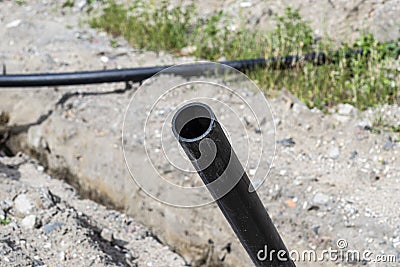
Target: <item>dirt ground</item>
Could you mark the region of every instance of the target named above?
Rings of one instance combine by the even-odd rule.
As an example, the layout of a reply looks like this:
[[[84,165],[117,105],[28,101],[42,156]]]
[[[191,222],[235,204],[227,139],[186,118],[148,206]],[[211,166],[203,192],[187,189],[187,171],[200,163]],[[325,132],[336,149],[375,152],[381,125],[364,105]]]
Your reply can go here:
[[[12,126],[7,144],[15,152],[22,151],[36,158],[39,163],[24,156],[0,158],[0,214],[11,220],[7,225],[0,225],[0,265],[69,266],[75,264],[101,266],[252,266],[246,254],[216,206],[210,205],[192,209],[179,208],[163,204],[148,196],[133,182],[126,166],[121,145],[121,131],[126,107],[139,85],[103,84],[94,86],[26,89],[0,89],[0,110],[11,115],[7,125]],[[289,249],[322,251],[331,247],[336,248],[339,240],[345,239],[349,249],[370,250],[375,255],[394,255],[400,262],[400,176],[399,135],[382,126],[399,124],[400,107],[386,105],[361,112],[349,105],[340,105],[327,114],[315,109],[311,110],[284,90],[277,98],[269,100],[276,128],[276,145],[275,158],[267,180],[258,190],[260,196]],[[0,60],[6,64],[8,73],[90,70],[94,69],[162,65],[193,61],[190,57],[176,58],[166,53],[139,52],[118,38],[118,48],[112,48],[107,35],[89,28],[84,22],[84,1],[76,1],[75,8],[62,10],[59,2],[33,1],[21,6],[12,1],[1,1],[0,9]],[[375,28],[384,38],[398,34],[396,10],[400,5],[397,1],[302,1],[302,14],[315,25],[323,25],[319,16],[325,17],[332,33],[344,38],[354,38],[365,24]],[[178,104],[198,93],[188,88],[170,97],[170,106],[165,106],[149,124],[152,136],[157,137],[167,114]],[[146,158],[143,148],[143,136],[132,134],[127,141],[130,146],[126,152],[129,158],[138,159]],[[263,11],[261,2],[244,1],[232,3],[225,1],[220,3],[233,13],[238,8],[254,12]],[[221,91],[203,90],[202,96],[219,99],[238,111],[242,104],[234,101]],[[160,166],[168,180],[175,182],[193,181],[168,165]],[[327,266],[345,266],[366,264],[370,266],[396,266],[396,263],[355,262],[338,261],[323,263]],[[186,81],[179,77],[167,77],[151,85],[157,89]],[[236,141],[242,134],[229,118],[225,118],[227,130]],[[250,122],[245,126],[252,140],[257,140],[260,131]],[[284,2],[270,1],[264,7],[274,13],[280,10]],[[21,205],[17,203],[42,198],[48,204]],[[161,160],[160,148],[154,145],[150,150],[155,161]],[[207,12],[220,6],[206,1],[200,4],[210,8],[199,8]],[[144,122],[140,115],[129,117],[132,124]],[[143,100],[136,108],[145,111],[151,104]],[[258,98],[251,90],[243,90],[249,100]],[[298,266],[320,266],[321,263],[298,262]],[[58,225],[53,222],[64,224],[48,234],[45,229]],[[17,209],[33,206],[26,214],[19,214]],[[258,168],[268,170],[271,162],[266,161]],[[255,166],[250,163],[246,170],[251,174]],[[148,93],[147,98],[158,96],[156,91]],[[152,175],[136,163],[144,175]],[[268,119],[262,132],[268,133]],[[64,180],[69,184],[50,178],[46,175]],[[87,199],[105,204],[107,208]],[[268,12],[260,17],[267,20]],[[325,5],[332,8],[322,12]]]
[[[44,167],[25,155],[19,153],[15,158],[0,158],[0,205],[1,209],[0,216],[9,220],[6,224],[1,226],[0,249],[0,266],[166,266],[186,266],[183,259],[158,242],[157,238],[145,227],[126,215],[106,208],[90,200],[80,198],[75,189],[62,181],[53,179],[43,172]]]

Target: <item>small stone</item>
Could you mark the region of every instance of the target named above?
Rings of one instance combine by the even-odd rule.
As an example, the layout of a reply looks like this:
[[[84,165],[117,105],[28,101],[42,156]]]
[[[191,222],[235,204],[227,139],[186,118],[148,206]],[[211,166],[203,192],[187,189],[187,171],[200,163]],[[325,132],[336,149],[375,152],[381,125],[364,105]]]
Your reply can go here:
[[[383,149],[387,151],[393,148],[394,148],[395,144],[390,140],[389,140],[384,144]]]
[[[12,208],[13,204],[13,202],[9,200],[3,200],[1,201],[0,202],[0,209],[1,209],[6,212]]]
[[[63,226],[65,224],[61,222],[51,222],[47,224],[42,228],[42,229],[44,233],[48,234],[57,229]]]
[[[59,258],[60,261],[65,261],[66,260],[65,253],[63,250],[61,253],[60,251]]]
[[[296,206],[296,202],[291,199],[287,199],[285,202],[285,203],[288,207],[292,208]]]
[[[350,119],[350,117],[346,115],[337,114],[333,114],[333,116],[332,117],[339,122],[344,123],[348,122]]]
[[[328,152],[328,154],[329,158],[334,159],[334,160],[338,158],[340,155],[340,151],[338,146],[334,146],[330,148]]]
[[[109,242],[111,242],[115,239],[114,238],[112,231],[106,228],[104,228],[101,232],[101,237],[105,240]]]
[[[369,119],[365,119],[361,121],[358,124],[359,128],[366,130],[368,130],[372,129],[372,123]]]
[[[109,58],[105,56],[103,56],[99,59],[104,63],[107,63],[109,60]]]
[[[312,231],[317,235],[319,234],[320,225],[319,227],[319,225],[317,226],[312,227]]]
[[[39,165],[38,164],[37,169],[38,171],[42,173],[44,172],[45,168],[43,166]]]
[[[41,209],[48,209],[54,206],[58,203],[60,203],[60,198],[52,193],[48,188],[41,188],[40,196],[36,201],[37,206]]]
[[[183,47],[180,52],[181,55],[184,56],[189,56],[194,54],[197,48],[196,46],[186,46],[188,47]]]
[[[0,211],[0,220],[5,220],[5,213],[1,208]]]
[[[81,10],[90,2],[88,1],[83,1],[85,0],[78,2],[76,6],[79,10]]]
[[[14,201],[14,207],[16,212],[20,215],[27,215],[33,210],[34,206],[31,201],[26,194],[21,194],[17,196],[17,197]]]
[[[400,237],[397,237],[393,239],[392,242],[394,248],[400,248]]]
[[[296,144],[294,140],[292,139],[294,138],[285,138],[281,140],[276,141],[278,142],[276,143],[279,144],[285,147],[292,147]]]
[[[328,203],[330,199],[331,198],[327,195],[319,192],[315,194],[312,200],[313,204],[318,205],[324,205]]]
[[[252,3],[248,1],[244,2],[242,2],[240,3],[240,7],[245,8],[253,6],[252,5]]]
[[[338,114],[346,116],[351,116],[356,114],[357,113],[357,109],[353,106],[349,104],[339,104],[338,107]]]
[[[351,151],[350,160],[356,159],[355,158],[357,157],[358,153],[357,151],[353,151],[352,153]]]
[[[35,228],[35,227],[37,224],[37,220],[35,215],[28,215],[28,216],[24,218],[21,222],[21,227],[25,229],[31,229]]]
[[[22,20],[18,19],[16,20],[15,20],[11,22],[6,25],[6,28],[14,28],[19,26],[22,22]]]

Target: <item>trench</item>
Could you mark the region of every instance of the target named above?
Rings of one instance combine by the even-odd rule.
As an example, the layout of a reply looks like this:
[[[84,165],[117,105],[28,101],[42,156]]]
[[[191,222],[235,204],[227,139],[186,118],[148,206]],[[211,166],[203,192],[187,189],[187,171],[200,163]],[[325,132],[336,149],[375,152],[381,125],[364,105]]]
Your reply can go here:
[[[0,157],[4,156],[11,157],[16,156],[18,152],[22,152],[37,160],[44,168],[45,173],[51,176],[52,178],[61,180],[74,187],[78,194],[83,198],[89,199],[106,207],[120,212],[125,213],[125,207],[121,204],[117,203],[96,190],[92,190],[81,181],[80,177],[76,175],[67,167],[52,168],[49,164],[48,159],[48,154],[52,152],[45,149],[35,148],[27,144],[27,135],[28,131],[31,127],[39,125],[49,119],[56,108],[62,106],[70,98],[77,96],[116,94],[123,94],[132,89],[132,86],[127,84],[126,88],[108,92],[89,92],[85,93],[69,92],[61,96],[59,100],[55,103],[54,107],[43,114],[34,122],[23,125],[7,125],[8,120],[2,117],[8,118],[11,114],[2,114],[0,128]],[[188,266],[197,266],[218,267],[231,266],[224,263],[224,259],[217,261],[211,257],[213,250],[213,243],[211,242],[207,251],[202,258],[198,259],[194,262],[190,262],[180,253],[179,249],[171,248],[169,249],[183,258]],[[169,246],[162,239],[156,235],[148,225],[139,220],[142,224],[150,229],[149,235],[164,246]],[[135,214],[130,214],[129,215],[135,219]],[[187,244],[178,244],[178,245],[187,246]],[[229,249],[226,250],[230,253]]]

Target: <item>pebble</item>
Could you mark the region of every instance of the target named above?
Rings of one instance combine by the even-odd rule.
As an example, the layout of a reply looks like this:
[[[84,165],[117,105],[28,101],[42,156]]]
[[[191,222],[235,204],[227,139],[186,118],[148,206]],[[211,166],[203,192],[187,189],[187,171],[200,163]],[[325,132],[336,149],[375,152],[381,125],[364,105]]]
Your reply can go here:
[[[15,20],[11,22],[6,25],[6,28],[14,28],[19,26],[22,22],[22,20],[18,19],[16,20]]]
[[[105,56],[103,56],[100,58],[101,62],[106,63],[109,61],[109,58]]]
[[[32,211],[34,207],[31,200],[29,198],[26,194],[21,194],[17,196],[17,197],[14,201],[14,205],[15,211],[21,215],[27,215]]]
[[[65,261],[66,258],[65,253],[63,250],[61,253],[60,251],[59,258],[60,261]]]
[[[368,119],[364,119],[358,123],[359,128],[366,130],[372,129],[372,122]]]
[[[38,165],[37,168],[38,171],[42,173],[43,173],[45,169],[42,165]]]
[[[112,231],[106,228],[104,228],[101,232],[101,237],[105,240],[109,242],[112,242],[114,239]]]
[[[292,139],[294,138],[285,138],[281,140],[276,141],[278,142],[276,143],[279,144],[283,146],[284,147],[292,147],[296,144],[294,140]]]
[[[320,225],[319,227],[319,225],[317,226],[312,227],[312,231],[317,235],[319,234]]]
[[[181,55],[185,56],[189,56],[193,54],[196,50],[197,49],[196,46],[188,46],[183,48],[182,48],[180,52],[181,52]]]
[[[7,211],[12,208],[13,204],[13,202],[9,200],[4,200],[0,201],[0,209],[4,210],[2,211]]]
[[[393,148],[394,148],[395,144],[391,141],[389,140],[384,144],[383,149],[387,151]]]
[[[338,146],[334,146],[330,148],[328,152],[329,159],[330,158],[335,160],[338,159],[340,155],[340,151]]]
[[[358,152],[356,151],[352,151],[354,152],[351,152],[350,158],[351,160],[356,158],[358,154]]]
[[[37,224],[37,220],[35,215],[28,215],[28,216],[24,218],[21,222],[21,227],[25,229],[31,229],[35,228],[35,227]]]
[[[395,237],[397,238],[393,238],[392,243],[394,248],[400,248],[400,237]]]
[[[331,198],[327,195],[323,193],[318,192],[318,193],[315,194],[312,200],[313,204],[318,205],[324,205],[328,203],[330,199]]]
[[[0,210],[0,220],[4,220],[5,218],[5,213],[1,208]]]
[[[48,188],[43,187],[42,189],[41,187],[40,197],[37,202],[37,203],[41,209],[49,209],[55,205],[56,204],[60,202],[60,198],[52,193]]]
[[[51,222],[47,224],[42,228],[42,229],[44,233],[48,234],[57,229],[63,226],[65,224],[61,222]]]
[[[257,169],[250,169],[249,171],[249,175],[252,176],[254,176],[256,173]]]
[[[240,7],[244,8],[249,7],[253,6],[252,5],[252,3],[247,1],[246,2],[242,2],[240,3]]]
[[[338,111],[337,113],[341,115],[350,116],[355,115],[357,113],[357,109],[353,106],[349,104],[339,104],[338,107]]]

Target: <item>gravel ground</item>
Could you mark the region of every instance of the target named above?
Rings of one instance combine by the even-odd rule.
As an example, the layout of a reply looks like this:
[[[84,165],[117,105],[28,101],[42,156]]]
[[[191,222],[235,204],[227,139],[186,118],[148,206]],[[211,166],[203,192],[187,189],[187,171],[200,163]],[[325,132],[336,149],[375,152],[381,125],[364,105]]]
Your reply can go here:
[[[122,122],[124,111],[137,85],[130,89],[121,84],[110,84],[78,87],[17,90],[2,90],[0,100],[1,111],[10,113],[9,126],[15,126],[7,145],[16,151],[21,150],[38,158],[41,165],[23,155],[0,159],[0,199],[1,203],[0,216],[11,218],[11,222],[1,228],[0,264],[5,266],[38,265],[45,264],[49,266],[93,265],[183,266],[185,261],[170,250],[175,251],[194,266],[250,266],[248,258],[215,205],[194,209],[176,209],[153,200],[134,186],[125,166],[120,146]],[[394,255],[400,259],[399,172],[400,164],[398,134],[387,130],[377,131],[386,125],[398,126],[400,110],[399,106],[384,106],[360,112],[348,105],[340,105],[327,114],[309,109],[284,90],[277,98],[270,100],[271,108],[275,116],[277,145],[276,156],[269,178],[258,192],[289,249],[312,249],[321,250],[336,246],[337,240],[345,238],[350,249],[371,250],[376,255]],[[193,58],[179,58],[163,53],[140,52],[128,46],[125,41],[118,39],[119,48],[111,48],[109,36],[88,28],[86,24],[79,23],[83,16],[77,0],[75,8],[61,10],[61,2],[36,1],[21,6],[12,1],[0,2],[0,32],[0,60],[6,64],[8,73],[51,71],[68,71],[170,64],[191,61]],[[345,8],[358,16],[349,16],[357,23],[359,17],[366,17],[370,8],[378,11],[372,14],[381,14],[389,4],[397,8],[396,1],[362,1],[358,11],[352,7],[353,1],[335,2],[339,30],[345,26],[347,13],[339,11]],[[72,184],[81,196],[94,199],[124,212],[132,217],[110,210],[89,200],[79,198],[72,187],[58,180],[50,179],[43,170]],[[313,1],[303,2],[303,12],[310,17],[322,7],[311,9],[306,4],[315,5]],[[164,167],[171,180],[181,178],[180,174]],[[399,266],[391,263],[369,263],[368,266]],[[135,158],[145,157],[137,149],[129,152]],[[252,137],[257,138],[257,132],[250,123],[248,127]],[[170,101],[182,102],[187,95],[181,94]],[[162,86],[181,81],[175,77],[166,81]],[[356,265],[361,263],[338,262],[330,265]],[[321,266],[313,263],[299,263],[299,266]],[[395,23],[396,15],[394,19],[380,20],[384,23]],[[149,127],[155,131],[159,123],[155,121]],[[239,2],[228,7],[233,13]],[[204,12],[216,7],[210,3]],[[240,108],[239,104],[229,103],[236,108]],[[146,225],[151,231],[133,221]],[[240,134],[234,128],[231,134]],[[210,92],[210,96],[223,97]],[[260,168],[269,168],[267,163]]]
[[[130,217],[114,210],[109,209],[92,201],[79,197],[74,188],[62,181],[53,179],[42,171],[45,169],[34,160],[22,154],[18,154],[15,158],[0,157],[0,219],[5,220],[4,224],[0,224],[0,266],[147,266],[186,266],[184,261],[181,257],[159,242],[146,227],[136,222]]]

